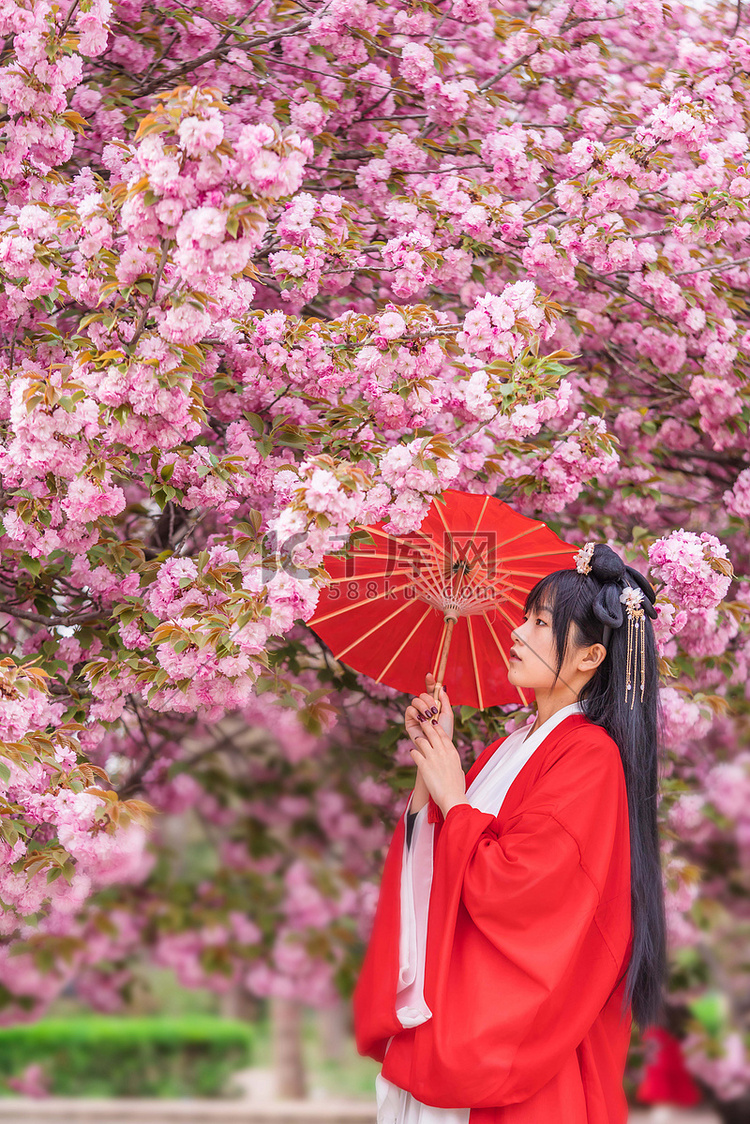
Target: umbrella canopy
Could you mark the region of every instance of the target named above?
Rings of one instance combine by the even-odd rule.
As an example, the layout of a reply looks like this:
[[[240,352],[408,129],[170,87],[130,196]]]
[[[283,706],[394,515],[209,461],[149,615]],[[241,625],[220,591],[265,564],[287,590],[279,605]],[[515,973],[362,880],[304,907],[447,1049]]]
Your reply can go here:
[[[494,497],[448,490],[433,501],[418,531],[396,536],[384,531],[382,522],[365,528],[372,541],[356,540],[347,557],[330,555],[323,561],[332,583],[322,591],[314,616],[307,622],[340,661],[384,684],[416,696],[424,692],[425,672],[432,671],[439,685],[444,681],[453,703],[483,708],[516,701],[529,702],[526,692],[509,684],[507,674],[512,629],[522,622],[526,595],[539,579],[554,570],[573,568],[578,547],[567,545],[543,523],[521,515]]]

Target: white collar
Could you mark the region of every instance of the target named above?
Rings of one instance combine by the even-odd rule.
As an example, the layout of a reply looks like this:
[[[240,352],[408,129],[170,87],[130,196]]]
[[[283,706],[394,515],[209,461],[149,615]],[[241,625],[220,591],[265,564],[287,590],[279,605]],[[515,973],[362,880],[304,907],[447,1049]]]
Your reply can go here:
[[[582,709],[580,704],[577,700],[557,711],[546,720],[535,730],[533,734],[527,732],[521,744],[527,740],[527,738],[532,737],[536,740],[540,741],[561,721],[567,716],[578,713],[582,713]]]
[[[553,729],[567,717],[583,711],[577,701],[557,711],[532,734],[525,733],[523,728],[510,734],[484,767],[473,779],[466,792],[469,803],[480,810],[496,815],[514,778]]]

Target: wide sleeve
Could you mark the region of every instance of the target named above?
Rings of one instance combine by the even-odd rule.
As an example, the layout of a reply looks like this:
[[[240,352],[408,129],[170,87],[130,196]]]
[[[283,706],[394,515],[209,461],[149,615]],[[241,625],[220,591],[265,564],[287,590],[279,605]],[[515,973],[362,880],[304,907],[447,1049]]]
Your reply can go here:
[[[435,853],[425,995],[434,1018],[414,1031],[411,1043],[402,1036],[392,1042],[383,1075],[434,1106],[496,1107],[527,1099],[553,1078],[586,1035],[617,984],[630,933],[629,856],[626,791],[617,746],[587,733],[561,754],[512,817],[503,822],[464,804],[450,809],[441,828]],[[408,1072],[403,1064],[407,1045],[412,1056]]]
[[[405,837],[405,812],[397,823],[386,857],[371,933],[352,999],[353,1027],[358,1052],[382,1062],[390,1038],[404,1029],[396,1013],[396,1001],[400,972],[401,882]]]
[[[427,819],[427,806],[414,813],[406,813],[414,816],[414,831],[411,846],[406,843],[402,860],[400,915],[400,956],[396,1012],[402,1026],[411,1027],[419,1025],[431,1017],[431,1012],[425,1003],[423,989],[427,922],[433,866],[433,841],[434,827]]]
[[[401,931],[401,895],[404,861],[406,820],[414,795],[413,789],[404,812],[397,823],[386,857],[373,924],[363,962],[352,997],[353,1028],[358,1052],[382,1062],[392,1038],[402,1033],[411,1034],[413,1027],[406,1030],[398,1015],[402,963],[400,939]],[[466,785],[478,773],[503,739],[499,739],[484,749],[466,777]],[[427,809],[427,825],[443,825],[442,813],[430,796]],[[422,993],[423,1014],[427,1018],[429,1011]]]

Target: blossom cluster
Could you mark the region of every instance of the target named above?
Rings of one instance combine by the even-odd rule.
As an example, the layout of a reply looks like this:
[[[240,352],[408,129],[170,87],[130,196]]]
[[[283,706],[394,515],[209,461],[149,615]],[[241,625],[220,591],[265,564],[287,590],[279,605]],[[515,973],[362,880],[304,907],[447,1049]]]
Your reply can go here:
[[[649,558],[655,577],[662,579],[664,596],[673,600],[686,612],[701,609],[713,609],[725,598],[731,583],[731,566],[722,565],[718,561],[728,559],[728,546],[719,542],[716,536],[704,531],[699,534],[679,529],[649,546]]]

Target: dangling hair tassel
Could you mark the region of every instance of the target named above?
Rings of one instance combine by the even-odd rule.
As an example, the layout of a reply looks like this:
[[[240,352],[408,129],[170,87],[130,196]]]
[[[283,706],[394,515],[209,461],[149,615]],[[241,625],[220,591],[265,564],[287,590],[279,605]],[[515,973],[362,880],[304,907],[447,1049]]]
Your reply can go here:
[[[620,600],[626,607],[628,621],[626,667],[626,690],[625,695],[626,701],[632,686],[631,710],[635,702],[638,655],[640,650],[640,697],[643,702],[645,689],[645,613],[640,604],[643,599],[642,591],[632,586],[628,585],[620,596]]]
[[[644,699],[645,687],[645,618],[641,623],[640,633],[641,631],[641,695],[640,693],[641,703]]]

